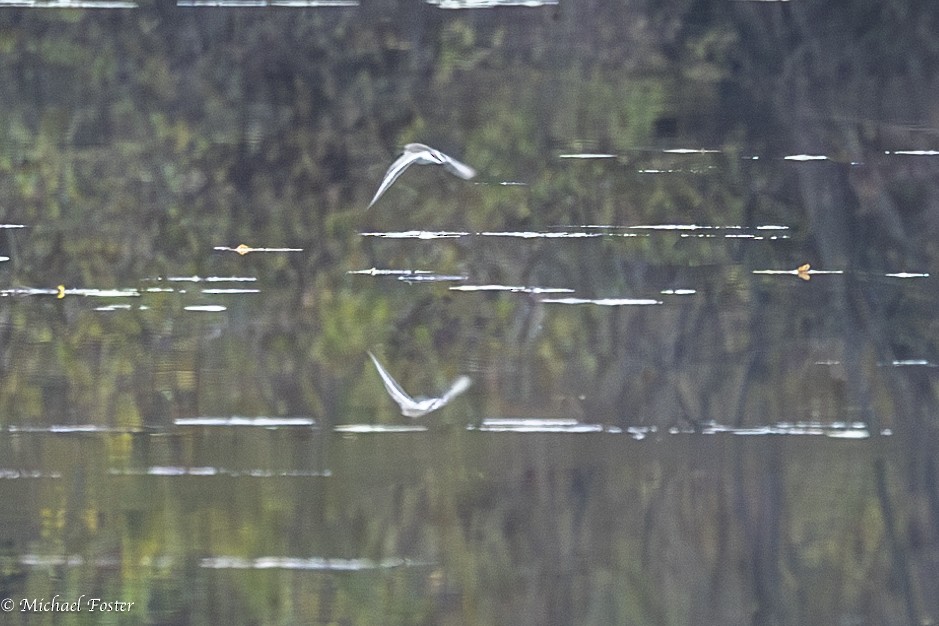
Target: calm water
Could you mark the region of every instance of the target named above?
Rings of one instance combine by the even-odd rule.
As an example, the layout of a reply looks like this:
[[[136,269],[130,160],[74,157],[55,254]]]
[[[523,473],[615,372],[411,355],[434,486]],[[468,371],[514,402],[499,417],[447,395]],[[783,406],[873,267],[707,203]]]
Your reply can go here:
[[[10,623],[297,624],[933,624],[939,620],[939,487],[937,483],[939,210],[939,9],[883,0],[839,8],[813,1],[616,3],[356,2],[37,2],[0,3],[0,560],[0,606]],[[479,172],[469,181],[433,165],[412,165],[366,210],[405,143],[427,143]]]

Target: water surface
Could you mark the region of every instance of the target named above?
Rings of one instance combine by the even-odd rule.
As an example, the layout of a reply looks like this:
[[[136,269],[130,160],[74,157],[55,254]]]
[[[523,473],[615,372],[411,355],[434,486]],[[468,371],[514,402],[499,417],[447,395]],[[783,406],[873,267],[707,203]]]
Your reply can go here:
[[[181,2],[171,3],[0,2],[0,99],[0,534],[0,597],[13,599],[12,623],[82,623],[96,616],[21,612],[23,600],[92,597],[135,604],[116,623],[930,624],[938,620],[939,490],[937,483],[937,245],[936,8],[889,1],[839,7],[810,2],[710,2],[608,7],[599,2]],[[429,143],[480,172],[471,182],[429,165],[410,167],[369,210],[367,204],[404,144]],[[375,353],[406,395],[439,397],[462,375],[473,385],[423,418],[403,418],[367,354]]]

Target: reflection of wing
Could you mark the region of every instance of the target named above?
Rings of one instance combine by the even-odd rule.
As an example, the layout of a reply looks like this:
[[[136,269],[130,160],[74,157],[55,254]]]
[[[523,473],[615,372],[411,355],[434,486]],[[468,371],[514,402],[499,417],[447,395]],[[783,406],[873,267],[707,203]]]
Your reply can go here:
[[[416,400],[409,395],[391,376],[372,353],[368,352],[382,380],[387,391],[392,398],[400,407],[402,415],[409,417],[420,417],[444,406],[455,397],[470,387],[472,381],[466,376],[459,376],[453,383],[448,391],[441,397]]]
[[[442,164],[448,171],[463,179],[468,180],[472,178],[476,175],[476,171],[471,167],[446,155],[442,155],[444,158]]]
[[[405,151],[388,169],[383,180],[373,198],[367,207],[370,208],[408,167],[422,157],[420,152],[415,152]]]
[[[471,379],[466,376],[459,376],[453,383],[450,388],[440,399],[440,406],[444,405],[457,396],[468,389],[471,384]]]
[[[400,405],[402,411],[405,415],[412,410],[420,410],[419,403],[414,400],[390,375],[371,352],[368,352],[382,380],[387,391],[394,401]]]

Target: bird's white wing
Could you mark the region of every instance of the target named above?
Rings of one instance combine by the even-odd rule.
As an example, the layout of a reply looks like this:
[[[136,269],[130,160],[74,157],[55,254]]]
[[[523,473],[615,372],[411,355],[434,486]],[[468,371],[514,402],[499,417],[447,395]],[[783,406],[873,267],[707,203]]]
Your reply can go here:
[[[382,380],[387,391],[392,398],[401,408],[402,412],[406,415],[410,412],[421,409],[420,404],[411,397],[392,377],[385,369],[371,352],[367,352],[373,362]]]
[[[377,191],[368,206],[369,209],[409,166],[422,157],[422,152],[405,151],[398,159],[394,161],[387,171]]]
[[[468,180],[476,176],[476,171],[471,167],[446,155],[442,155],[445,157],[442,164],[447,171],[463,179]]]
[[[441,406],[447,403],[454,398],[465,391],[471,386],[472,382],[470,378],[466,376],[459,376],[453,383],[448,391],[440,398]]]

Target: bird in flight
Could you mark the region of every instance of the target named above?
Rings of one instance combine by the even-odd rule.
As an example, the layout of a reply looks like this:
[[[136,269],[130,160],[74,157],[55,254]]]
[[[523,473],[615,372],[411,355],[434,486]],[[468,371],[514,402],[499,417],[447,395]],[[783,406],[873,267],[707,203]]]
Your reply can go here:
[[[388,169],[377,191],[368,206],[370,208],[411,164],[427,165],[442,165],[446,170],[459,177],[468,180],[476,176],[476,171],[471,167],[450,157],[435,149],[423,144],[413,143],[404,146],[403,152]]]
[[[441,397],[433,398],[413,398],[397,383],[372,353],[367,352],[373,362],[381,378],[388,393],[400,407],[402,415],[414,418],[423,416],[444,406],[461,393],[468,389],[471,384],[471,379],[466,376],[460,376],[452,383],[450,387]]]

